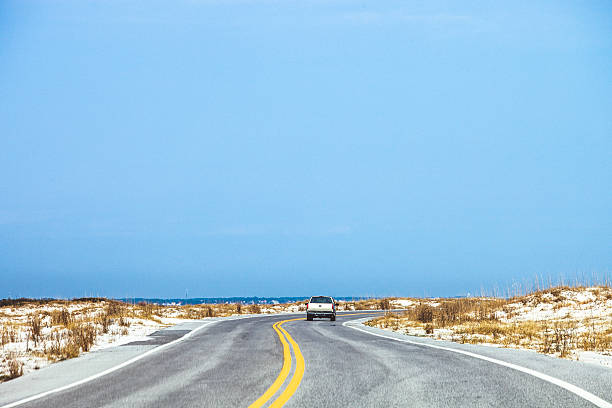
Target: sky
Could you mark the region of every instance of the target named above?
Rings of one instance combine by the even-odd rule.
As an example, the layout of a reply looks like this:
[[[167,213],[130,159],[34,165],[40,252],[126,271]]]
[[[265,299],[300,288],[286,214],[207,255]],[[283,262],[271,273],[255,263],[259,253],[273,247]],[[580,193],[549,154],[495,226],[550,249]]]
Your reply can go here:
[[[183,0],[3,0],[0,4],[0,297],[73,297],[93,295],[115,297],[294,296],[321,294],[344,296],[451,296],[564,276],[609,276],[612,266],[612,4],[608,1],[517,1]]]

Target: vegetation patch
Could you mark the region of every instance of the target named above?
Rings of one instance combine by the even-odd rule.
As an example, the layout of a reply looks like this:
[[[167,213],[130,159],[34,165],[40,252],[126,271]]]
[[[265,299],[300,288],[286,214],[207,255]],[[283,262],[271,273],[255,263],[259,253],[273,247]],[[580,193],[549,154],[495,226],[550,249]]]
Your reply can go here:
[[[558,286],[507,299],[495,298],[420,299],[403,312],[391,312],[366,322],[370,326],[402,332],[411,335],[424,336],[463,343],[489,344],[507,347],[532,349],[542,353],[580,360],[581,353],[586,351],[599,353],[605,356],[612,356],[612,289],[607,285],[591,287],[581,287]]]

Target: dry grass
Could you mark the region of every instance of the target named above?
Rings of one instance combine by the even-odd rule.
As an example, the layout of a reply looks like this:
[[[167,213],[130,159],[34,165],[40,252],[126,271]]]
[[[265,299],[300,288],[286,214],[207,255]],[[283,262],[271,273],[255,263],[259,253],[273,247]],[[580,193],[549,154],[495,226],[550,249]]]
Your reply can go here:
[[[146,321],[139,316],[153,315],[154,311],[150,309],[131,306],[115,301],[95,299],[68,301],[35,300],[20,299],[1,301],[4,307],[0,308],[0,381],[14,378],[16,373],[15,364],[19,364],[19,372],[24,373],[24,362],[30,363],[28,369],[35,369],[49,361],[56,361],[74,357],[91,350],[100,336],[104,337],[103,341],[108,341],[116,336],[130,334],[128,328],[133,321]]]
[[[2,327],[2,331],[0,335],[0,343],[3,349],[7,344],[16,342],[18,337],[18,333],[14,326],[12,325],[3,325]]]
[[[30,316],[29,323],[29,333],[31,338],[35,345],[36,346],[37,346],[41,336],[41,322],[39,317],[38,314],[34,314]]]
[[[260,306],[255,304],[249,307],[249,313],[256,314],[260,314],[262,311]]]
[[[60,325],[66,327],[72,322],[72,316],[70,312],[64,307],[59,310],[52,310],[50,313],[51,321],[51,325]]]
[[[393,301],[398,298],[386,297],[388,298],[376,299],[368,299],[349,301],[340,301],[339,303],[338,310],[350,311],[369,310],[389,310],[394,308]]]
[[[13,378],[17,374],[33,370],[52,362],[76,357],[98,345],[116,341],[122,336],[135,335],[142,336],[163,327],[169,326],[183,320],[187,320],[238,315],[246,313],[255,314],[306,310],[303,302],[273,305],[215,304],[186,305],[182,306],[174,305],[164,306],[148,303],[129,304],[113,300],[98,298],[84,298],[75,300],[29,299],[10,299],[0,300],[0,382]]]
[[[7,373],[3,375],[0,375],[0,382],[12,379],[19,377],[23,375],[23,363],[19,361],[13,353],[12,353],[7,356],[5,361],[8,368]]]
[[[366,324],[372,326],[400,331],[413,335],[422,335],[465,343],[484,343],[500,345],[506,347],[527,348],[562,357],[578,358],[578,351],[592,351],[612,355],[612,289],[607,286],[587,288],[579,287],[559,286],[508,299],[490,298],[424,299],[400,313],[389,313],[384,316],[373,319]]]

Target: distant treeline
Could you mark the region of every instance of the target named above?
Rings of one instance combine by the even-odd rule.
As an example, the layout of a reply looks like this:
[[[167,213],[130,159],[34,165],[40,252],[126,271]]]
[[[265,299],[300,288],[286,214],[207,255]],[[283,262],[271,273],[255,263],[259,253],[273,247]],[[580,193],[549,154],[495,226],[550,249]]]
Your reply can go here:
[[[17,307],[25,305],[33,304],[37,304],[42,305],[59,301],[57,300],[64,301],[91,302],[97,302],[108,301],[108,299],[99,297],[83,297],[81,298],[66,299],[44,298],[19,298],[13,299],[9,298],[5,299],[0,299],[0,307],[10,306]]]
[[[131,304],[148,303],[162,305],[174,304],[179,305],[214,304],[240,303],[241,304],[267,304],[290,303],[306,301],[310,298],[305,296],[303,297],[229,297],[207,298],[172,298],[168,299],[158,298],[125,298],[111,299]],[[96,302],[108,301],[110,299],[101,297],[82,297],[80,298],[65,299],[45,298],[34,298],[0,299],[0,307],[18,307],[31,304],[35,304],[42,305],[59,301]],[[372,297],[335,297],[336,300],[353,301],[372,299]]]
[[[138,303],[143,302],[157,304],[161,305],[168,304],[193,305],[198,304],[221,304],[230,303],[253,304],[266,304],[291,303],[303,301],[307,301],[310,297],[306,296],[301,297],[227,297],[205,298],[173,298],[169,299],[153,298],[124,298],[116,299],[128,303]],[[346,301],[372,299],[370,297],[335,297],[336,300],[341,300]]]

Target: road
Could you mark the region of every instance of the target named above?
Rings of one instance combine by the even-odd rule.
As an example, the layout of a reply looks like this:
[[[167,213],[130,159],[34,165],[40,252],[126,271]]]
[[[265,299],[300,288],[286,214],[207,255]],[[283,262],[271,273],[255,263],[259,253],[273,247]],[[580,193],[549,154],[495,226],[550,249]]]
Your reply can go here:
[[[612,369],[538,355],[530,352],[449,343],[398,335],[380,337],[384,332],[348,322],[365,316],[352,313],[339,314],[336,323],[326,320],[304,321],[302,315],[273,315],[234,320],[221,320],[193,331],[166,330],[157,334],[150,342],[117,347],[115,353],[140,348],[141,356],[131,363],[79,385],[17,405],[21,407],[69,408],[96,407],[323,407],[583,407],[608,406],[612,398]],[[91,357],[91,361],[67,363],[65,367],[40,370],[34,380],[24,377],[0,385],[0,408],[28,394],[34,394],[45,376],[75,375],[79,366],[91,366],[97,357]],[[506,362],[577,387],[570,390],[550,381],[492,361]],[[490,361],[459,352],[476,353]],[[588,400],[590,394],[598,399],[594,403]],[[460,352],[437,348],[444,346]],[[144,349],[151,354],[142,356]]]

